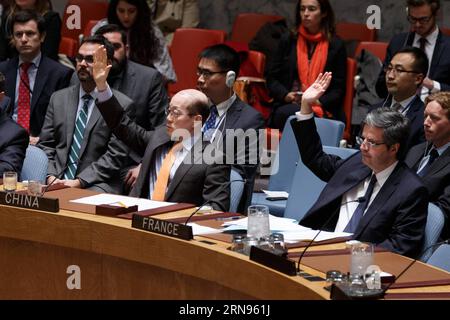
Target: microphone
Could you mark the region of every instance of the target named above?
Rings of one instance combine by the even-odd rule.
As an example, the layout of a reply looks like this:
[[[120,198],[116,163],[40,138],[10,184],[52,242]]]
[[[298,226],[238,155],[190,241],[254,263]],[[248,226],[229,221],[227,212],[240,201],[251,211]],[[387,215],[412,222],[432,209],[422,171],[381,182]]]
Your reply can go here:
[[[229,181],[221,185],[220,187],[214,194],[211,198],[214,198],[227,187],[232,183],[235,182],[243,182],[244,184],[248,182],[247,181],[246,179],[235,179],[230,181]],[[186,220],[184,224],[185,225],[187,225],[191,218],[204,206],[208,203],[212,201],[211,200],[207,200],[204,202],[192,213],[190,215]]]
[[[45,187],[43,192],[42,193],[41,197],[45,196],[44,195],[53,184],[56,181],[62,178],[65,172],[70,165],[78,164],[79,160],[73,162],[71,162],[67,164],[66,165],[61,171],[57,173],[54,179]]]
[[[319,230],[313,238],[308,244],[303,251],[300,256],[297,263],[297,272],[300,272],[300,264],[303,257],[307,250],[318,236],[321,232],[323,227],[327,225],[336,215],[341,210],[336,210],[326,221],[319,229]],[[365,201],[367,199],[364,197],[360,197],[354,200],[348,201],[340,205],[340,207],[349,203],[356,202],[361,203]]]

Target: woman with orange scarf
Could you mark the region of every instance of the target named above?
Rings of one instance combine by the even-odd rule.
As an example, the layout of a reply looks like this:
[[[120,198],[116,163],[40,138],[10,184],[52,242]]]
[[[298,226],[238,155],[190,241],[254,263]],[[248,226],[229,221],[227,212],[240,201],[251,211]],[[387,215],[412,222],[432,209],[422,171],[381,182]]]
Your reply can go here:
[[[332,72],[333,80],[324,95],[316,101],[313,109],[316,116],[330,118],[344,121],[345,117],[342,107],[346,86],[345,82],[346,74],[346,52],[344,42],[335,36],[335,26],[334,13],[328,0],[300,0],[297,5],[297,36],[283,35],[273,65],[269,70],[267,77],[268,88],[275,101],[271,124],[276,128],[282,130],[287,119],[291,115],[300,110],[301,92],[313,84],[319,73]]]

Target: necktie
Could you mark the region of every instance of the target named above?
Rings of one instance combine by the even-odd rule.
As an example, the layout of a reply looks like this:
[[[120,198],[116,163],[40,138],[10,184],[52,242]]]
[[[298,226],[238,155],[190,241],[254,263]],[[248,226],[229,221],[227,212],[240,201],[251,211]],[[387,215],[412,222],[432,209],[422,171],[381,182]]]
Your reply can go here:
[[[65,175],[65,179],[74,179],[77,170],[78,160],[80,155],[80,151],[88,116],[88,109],[89,103],[92,98],[90,95],[87,94],[82,97],[84,103],[82,107],[76,120],[74,133],[71,147],[69,155],[69,164],[66,170]]]
[[[31,65],[29,62],[25,62],[20,65],[19,77],[20,76],[19,84],[19,88],[17,117],[17,121],[19,125],[20,125],[28,131],[29,131],[30,119],[30,92],[29,81],[28,70]]]
[[[218,114],[217,107],[213,104],[210,108],[210,114],[204,126],[203,131],[205,139],[209,141],[212,137],[216,126],[216,121]]]
[[[424,53],[425,51],[425,47],[427,43],[427,39],[422,37],[419,40],[420,48]]]
[[[429,158],[427,163],[417,174],[421,177],[425,176],[429,170],[432,164],[439,155],[436,149],[433,148],[430,152],[429,154]]]
[[[172,147],[167,154],[163,160],[161,167],[158,173],[153,192],[152,196],[152,200],[161,201],[165,201],[165,195],[169,179],[170,171],[176,159],[176,152],[181,149],[183,143],[175,143]]]
[[[362,202],[360,202],[358,206],[354,212],[353,215],[344,230],[344,232],[354,233],[355,232],[358,225],[370,200],[375,184],[377,181],[375,174],[373,174],[368,187],[364,196],[364,198]]]
[[[402,106],[400,103],[396,102],[392,107],[392,110],[399,112],[401,112]]]

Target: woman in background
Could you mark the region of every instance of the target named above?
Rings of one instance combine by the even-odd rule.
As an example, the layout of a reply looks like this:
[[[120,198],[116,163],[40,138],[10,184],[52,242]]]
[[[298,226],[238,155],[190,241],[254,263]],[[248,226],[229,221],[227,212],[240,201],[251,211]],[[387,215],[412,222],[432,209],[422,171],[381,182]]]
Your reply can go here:
[[[275,101],[272,116],[272,126],[282,130],[288,117],[300,110],[301,92],[313,84],[319,73],[332,72],[333,77],[330,86],[322,97],[314,104],[313,109],[316,116],[330,118],[344,121],[343,103],[346,87],[346,49],[343,41],[335,36],[335,22],[334,13],[328,0],[300,0],[297,5],[296,16],[297,32],[295,36],[286,33],[281,40],[278,52],[274,60],[273,68],[268,73],[267,78],[268,88]]]

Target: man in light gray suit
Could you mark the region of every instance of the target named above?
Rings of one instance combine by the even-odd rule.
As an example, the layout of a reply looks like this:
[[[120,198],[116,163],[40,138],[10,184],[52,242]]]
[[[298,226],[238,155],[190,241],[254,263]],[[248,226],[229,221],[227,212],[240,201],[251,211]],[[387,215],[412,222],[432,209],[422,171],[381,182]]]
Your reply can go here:
[[[86,188],[118,194],[121,190],[121,182],[119,178],[119,172],[127,160],[128,148],[121,142],[114,137],[101,116],[95,104],[98,93],[95,89],[95,84],[92,75],[93,52],[102,45],[107,48],[108,59],[112,60],[114,50],[112,46],[105,38],[98,36],[86,38],[81,45],[75,58],[77,62],[77,72],[80,84],[56,92],[52,95],[40,137],[39,147],[45,151],[49,159],[49,163],[47,183],[62,184],[71,187]],[[114,95],[125,109],[129,111],[133,110],[134,106],[131,100],[115,90]]]

